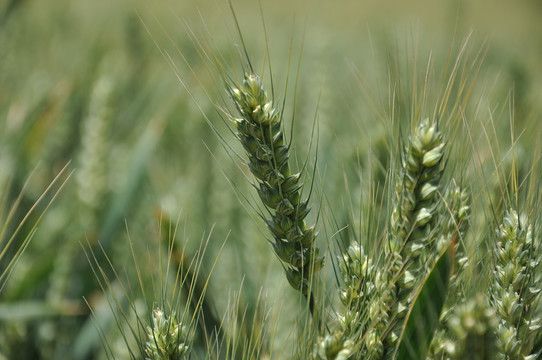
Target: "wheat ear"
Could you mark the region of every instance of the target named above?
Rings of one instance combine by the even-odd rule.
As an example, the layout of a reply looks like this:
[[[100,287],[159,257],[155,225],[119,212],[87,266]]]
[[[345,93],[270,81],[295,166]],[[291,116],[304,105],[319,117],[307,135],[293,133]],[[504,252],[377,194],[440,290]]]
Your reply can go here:
[[[413,131],[404,152],[399,180],[396,186],[395,204],[391,218],[391,229],[386,250],[386,267],[380,267],[364,255],[362,247],[356,242],[352,243],[344,255],[341,268],[345,286],[341,298],[346,308],[340,330],[319,343],[320,354],[333,354],[332,350],[339,350],[350,353],[364,353],[367,359],[391,358],[401,330],[402,320],[410,304],[410,297],[418,284],[418,279],[423,278],[434,260],[437,246],[442,242],[447,243],[450,236],[446,231],[449,226],[454,232],[457,227],[453,219],[450,224],[437,219],[437,214],[451,217],[439,207],[439,183],[443,170],[444,141],[443,137],[434,124],[425,119]],[[335,359],[332,355],[326,359]]]
[[[444,167],[443,157],[445,144],[442,135],[437,129],[435,124],[425,118],[414,130],[410,137],[402,159],[400,175],[396,187],[395,203],[391,218],[391,226],[386,249],[386,266],[375,274],[374,285],[378,295],[371,300],[368,315],[370,322],[369,334],[365,338],[365,346],[371,357],[377,359],[391,357],[397,344],[403,319],[409,307],[412,295],[421,278],[425,276],[429,266],[433,263],[440,234],[432,230],[438,228],[439,183]]]
[[[494,310],[487,301],[487,297],[483,294],[476,294],[478,295],[461,304],[456,305],[453,312],[447,317],[448,337],[443,343],[443,351],[436,356],[428,357],[428,359],[447,359],[451,360],[474,359],[494,359],[496,346],[496,342],[494,330],[497,323],[497,317]]]
[[[445,358],[445,354],[455,359],[464,355],[463,349],[469,349],[467,342],[492,331],[493,328],[480,326],[474,328],[468,323],[469,319],[475,318],[491,320],[484,313],[490,310],[488,303],[486,308],[482,299],[470,299],[468,304],[464,301],[465,297],[464,288],[464,274],[467,268],[471,266],[463,244],[464,236],[469,227],[470,205],[470,198],[467,191],[460,188],[453,179],[444,196],[444,210],[449,216],[444,218],[442,225],[442,235],[438,246],[452,246],[454,253],[453,269],[450,279],[448,295],[440,317],[440,327],[434,334],[426,360]]]
[[[536,343],[540,341],[540,332],[535,330],[542,328],[542,321],[536,314],[541,298],[541,287],[536,278],[535,269],[538,265],[538,254],[531,225],[527,222],[527,217],[518,215],[516,211],[510,209],[505,215],[502,223],[497,230],[497,245],[494,251],[496,256],[496,263],[494,273],[494,280],[490,290],[491,301],[500,318],[496,333],[500,359],[534,359],[540,355],[531,353]]]
[[[276,254],[286,265],[286,276],[290,284],[308,298],[312,309],[314,301],[310,295],[310,281],[314,274],[323,266],[323,258],[318,256],[318,250],[314,245],[316,234],[315,227],[306,225],[305,218],[310,210],[307,203],[302,200],[301,190],[303,185],[300,179],[301,173],[291,174],[289,163],[290,149],[285,140],[281,113],[275,106],[271,98],[269,99],[259,76],[252,74],[246,74],[241,86],[230,88],[231,97],[240,116],[235,122],[238,138],[247,152],[249,168],[257,180],[257,187],[259,196],[269,212],[271,218],[266,220],[269,229],[273,236],[273,248]]]
[[[153,311],[152,320],[152,326],[147,327],[147,340],[145,347],[146,359],[151,360],[181,360],[187,353],[189,348],[187,344],[188,328],[177,320],[176,312],[174,312],[168,316],[158,308]]]

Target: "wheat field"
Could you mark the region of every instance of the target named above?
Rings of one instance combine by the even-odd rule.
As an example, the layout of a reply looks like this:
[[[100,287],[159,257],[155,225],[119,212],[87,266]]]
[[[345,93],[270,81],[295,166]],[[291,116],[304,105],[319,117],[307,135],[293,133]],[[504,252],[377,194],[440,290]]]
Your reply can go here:
[[[0,359],[22,359],[537,359],[542,356],[541,249],[542,61],[542,8],[537,1],[401,2],[303,0],[270,2],[241,0],[163,1],[5,0],[0,7]]]

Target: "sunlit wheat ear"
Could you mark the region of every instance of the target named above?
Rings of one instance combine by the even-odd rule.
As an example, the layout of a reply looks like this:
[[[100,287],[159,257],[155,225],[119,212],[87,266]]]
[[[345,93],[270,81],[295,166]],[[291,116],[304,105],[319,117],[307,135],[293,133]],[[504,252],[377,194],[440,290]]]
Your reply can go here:
[[[175,311],[167,316],[161,309],[157,308],[153,311],[151,326],[147,327],[147,341],[145,345],[145,352],[148,360],[175,360],[183,358],[187,354],[188,350],[187,340],[189,335],[188,327],[179,322]]]
[[[397,298],[391,310],[391,318],[400,319],[405,315],[408,308],[412,292],[434,260],[436,243],[438,234],[433,231],[438,225],[439,184],[444,167],[443,157],[445,144],[442,135],[435,124],[425,119],[414,130],[410,137],[402,158],[401,173],[396,188],[395,204],[391,218],[391,227],[387,257],[390,264]],[[390,345],[395,344],[399,326],[388,337],[387,341]]]
[[[447,246],[453,251],[454,257],[453,269],[451,274],[447,301],[443,309],[442,317],[446,317],[449,310],[452,310],[455,305],[459,301],[465,296],[463,283],[466,270],[470,265],[469,259],[465,251],[464,237],[469,227],[469,220],[471,209],[471,201],[468,190],[462,188],[456,184],[455,180],[452,180],[445,193],[443,199],[441,217],[441,236],[438,240],[437,248],[441,249]]]
[[[314,245],[316,231],[314,226],[308,226],[305,221],[310,209],[307,203],[302,200],[302,190],[301,173],[292,174],[289,165],[290,149],[285,139],[281,113],[267,94],[259,77],[254,74],[246,74],[241,85],[230,89],[231,97],[240,116],[235,122],[238,138],[247,152],[249,169],[257,180],[258,193],[271,218],[266,220],[268,229],[273,235],[273,248],[276,254],[286,265],[286,276],[291,286],[310,299],[310,283],[314,275],[323,265],[323,257],[318,257],[318,250]]]
[[[374,264],[372,259],[365,255],[362,248],[357,242],[353,242],[344,254],[341,262],[341,273],[345,284],[340,295],[346,310],[341,317],[339,329],[321,341],[318,350],[319,358],[336,359],[340,351],[351,354],[365,354],[367,359],[391,358],[403,327],[403,319],[411,304],[412,297],[421,280],[427,275],[437,256],[438,242],[448,242],[450,235],[445,233],[445,221],[437,219],[444,212],[439,208],[440,200],[439,182],[443,171],[444,142],[443,137],[434,124],[426,119],[417,125],[410,137],[403,155],[391,220],[391,228],[385,250],[385,264]],[[454,228],[457,228],[457,220],[453,220]],[[438,226],[442,226],[441,231],[434,231]]]
[[[403,156],[401,174],[396,187],[396,202],[391,219],[390,254],[394,260],[394,270],[399,271],[405,265],[404,259],[415,261],[425,255],[427,247],[432,245],[435,239],[427,238],[424,230],[427,224],[435,220],[437,206],[439,183],[443,169],[444,142],[442,134],[438,131],[435,124],[431,124],[426,118],[414,132],[411,136]],[[411,267],[403,276],[404,285],[408,284],[417,274],[420,268]]]
[[[497,243],[494,251],[496,260],[493,283],[490,292],[492,304],[500,318],[496,332],[499,355],[503,359],[536,359],[540,354],[532,353],[534,346],[541,341],[541,335],[539,330],[542,326],[542,321],[539,316],[539,307],[542,288],[537,278],[535,270],[539,264],[539,255],[532,227],[526,216],[520,215],[514,210],[508,210],[503,219],[502,223],[496,231]]]
[[[444,201],[443,205],[448,216],[444,216],[442,223],[443,229],[441,243],[448,244],[452,237],[455,241],[454,243],[455,257],[458,267],[462,268],[467,265],[468,260],[466,256],[463,242],[463,238],[468,230],[469,226],[469,219],[471,211],[471,198],[467,190],[458,186],[454,179],[444,193]],[[455,274],[460,273],[457,270]]]

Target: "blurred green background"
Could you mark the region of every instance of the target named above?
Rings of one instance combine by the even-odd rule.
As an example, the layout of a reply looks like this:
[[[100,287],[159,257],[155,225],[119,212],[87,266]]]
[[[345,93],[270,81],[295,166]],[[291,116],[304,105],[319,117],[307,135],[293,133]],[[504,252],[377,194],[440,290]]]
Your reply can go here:
[[[55,176],[68,162],[74,173],[41,222],[35,236],[0,294],[0,359],[90,359],[106,357],[96,323],[100,325],[116,358],[130,357],[83,249],[94,248],[101,263],[107,261],[97,246],[98,240],[125,282],[138,287],[128,235],[131,239],[139,265],[149,282],[147,304],[142,306],[142,316],[160,298],[150,279],[161,272],[157,265],[158,245],[167,234],[166,219],[179,226],[176,239],[189,259],[211,234],[200,275],[206,278],[223,243],[227,239],[206,293],[210,324],[219,322],[229,307],[228,303],[242,288],[241,303],[253,314],[260,290],[266,295],[277,327],[274,347],[287,350],[296,315],[304,306],[286,281],[279,263],[265,240],[262,224],[242,196],[255,205],[255,193],[238,169],[239,159],[232,159],[205,119],[216,125],[227,141],[235,138],[226,130],[213,103],[222,104],[223,91],[214,71],[198,52],[198,42],[209,42],[211,48],[228,59],[239,43],[227,1],[159,1],[5,0],[0,2],[0,189],[4,201],[3,214],[15,200],[32,170],[36,169],[10,228],[15,227]],[[345,191],[344,174],[354,175],[366,166],[370,156],[385,160],[386,148],[380,145],[384,131],[366,94],[380,98],[388,93],[389,56],[405,61],[401,71],[410,72],[417,65],[408,62],[416,52],[421,70],[431,54],[439,75],[452,49],[453,54],[470,32],[469,55],[473,59],[480,48],[485,55],[474,103],[495,111],[496,135],[504,149],[509,141],[508,95],[513,88],[514,112],[526,153],[534,151],[542,105],[542,2],[533,0],[461,1],[239,1],[233,3],[249,51],[259,69],[266,50],[264,18],[277,98],[283,99],[286,77],[291,76],[286,108],[292,110],[293,78],[298,76],[296,119],[294,142],[298,162],[305,160],[315,113],[319,121],[318,167],[329,204],[339,220],[346,216],[349,197],[359,198],[356,181]],[[226,68],[234,67],[237,60],[223,60]],[[135,289],[131,302],[138,304],[139,295]],[[87,302],[97,313],[93,320]]]

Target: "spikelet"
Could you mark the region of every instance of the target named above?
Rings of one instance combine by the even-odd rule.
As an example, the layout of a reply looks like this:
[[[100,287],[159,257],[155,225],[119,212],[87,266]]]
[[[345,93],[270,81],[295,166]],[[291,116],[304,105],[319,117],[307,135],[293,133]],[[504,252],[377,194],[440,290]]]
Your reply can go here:
[[[314,245],[316,235],[315,226],[308,226],[304,220],[310,210],[307,203],[302,201],[301,190],[303,184],[300,180],[301,173],[291,174],[289,164],[290,150],[284,136],[281,114],[268,97],[259,77],[253,74],[246,74],[242,86],[230,90],[231,97],[241,117],[235,121],[238,138],[248,154],[248,166],[257,180],[258,194],[265,206],[270,210],[271,218],[267,220],[267,226],[274,238],[273,248],[277,256],[286,264],[286,276],[290,285],[308,297],[310,278],[323,266],[323,258],[318,256],[318,250]]]
[[[318,341],[317,346],[313,355],[313,359],[324,360],[345,360],[349,358],[354,354],[354,345],[353,341],[349,339],[345,339],[344,333],[339,331],[328,335]]]

